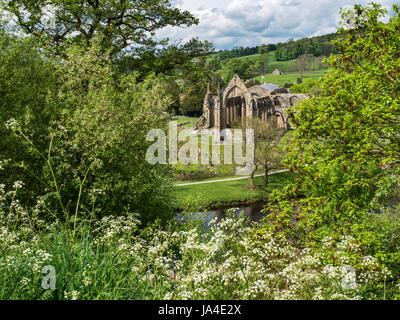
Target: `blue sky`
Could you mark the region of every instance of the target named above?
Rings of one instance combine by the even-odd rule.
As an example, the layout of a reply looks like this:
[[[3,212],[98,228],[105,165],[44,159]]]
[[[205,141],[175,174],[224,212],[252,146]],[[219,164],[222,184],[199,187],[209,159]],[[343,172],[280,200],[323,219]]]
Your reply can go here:
[[[217,49],[229,49],[235,46],[254,46],[264,43],[273,43],[282,42],[292,38],[296,39],[336,32],[339,20],[339,9],[345,7],[352,7],[354,3],[367,4],[372,0],[358,0],[354,1],[336,0],[172,0],[175,6],[189,11],[200,19],[200,25],[187,28],[166,28],[157,33],[157,38],[161,39],[167,37],[174,41],[181,41],[185,42],[194,37],[198,37],[202,40],[211,40]],[[400,1],[386,0],[374,0],[388,8],[393,4]]]

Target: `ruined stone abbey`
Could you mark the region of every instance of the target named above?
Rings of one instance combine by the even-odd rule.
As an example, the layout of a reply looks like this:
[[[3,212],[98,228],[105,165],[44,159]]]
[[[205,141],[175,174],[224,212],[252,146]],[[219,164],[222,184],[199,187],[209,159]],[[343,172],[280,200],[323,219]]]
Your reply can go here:
[[[224,90],[218,90],[217,96],[213,96],[209,89],[204,99],[203,112],[203,128],[213,128],[222,130],[231,126],[232,122],[239,118],[251,117],[257,117],[270,124],[279,128],[290,128],[287,111],[290,106],[294,106],[300,101],[307,98],[307,95],[301,94],[291,94],[289,90],[285,88],[280,88],[272,90],[262,85],[258,85],[248,88],[236,74]]]

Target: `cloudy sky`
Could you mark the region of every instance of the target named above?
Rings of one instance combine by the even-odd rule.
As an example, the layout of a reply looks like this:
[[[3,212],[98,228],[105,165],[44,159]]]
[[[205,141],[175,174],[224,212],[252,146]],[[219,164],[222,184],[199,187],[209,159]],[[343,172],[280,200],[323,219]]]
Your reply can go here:
[[[372,0],[355,0],[351,1],[343,0],[172,0],[175,6],[189,11],[200,19],[200,25],[188,28],[165,28],[157,34],[158,39],[169,37],[172,41],[180,40],[184,42],[194,37],[198,37],[202,40],[211,40],[217,49],[230,49],[235,46],[254,46],[264,43],[278,43],[292,38],[296,39],[335,32],[339,21],[339,10],[343,7],[351,7],[354,3],[367,4]],[[374,0],[374,2],[380,3],[389,8],[398,1],[392,0]]]

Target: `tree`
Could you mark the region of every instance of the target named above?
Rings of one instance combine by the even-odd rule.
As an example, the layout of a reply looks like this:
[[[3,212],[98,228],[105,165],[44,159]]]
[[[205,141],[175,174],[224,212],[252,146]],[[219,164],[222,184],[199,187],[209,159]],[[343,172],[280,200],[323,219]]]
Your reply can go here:
[[[254,129],[254,142],[255,146],[254,161],[254,167],[250,174],[250,179],[251,183],[250,186],[252,189],[256,188],[254,177],[259,167],[262,167],[264,171],[264,181],[267,186],[269,182],[269,173],[271,169],[275,169],[280,167],[284,158],[284,152],[280,144],[287,130],[278,128],[274,122],[266,123],[258,118],[251,118],[244,121],[240,118],[232,124],[232,127],[243,130],[250,129]]]
[[[4,15],[1,9],[1,6],[0,9],[0,32],[2,32],[4,30],[5,26],[7,23],[4,18],[3,15]]]
[[[0,169],[0,181],[8,186],[17,181],[22,181],[30,187],[19,191],[20,200],[32,199],[38,191],[43,189],[43,185],[37,177],[41,175],[42,167],[38,162],[38,154],[31,149],[23,147],[15,136],[11,135],[5,124],[12,119],[21,125],[39,151],[45,152],[49,144],[49,123],[57,119],[60,111],[60,106],[52,103],[55,92],[60,82],[57,76],[57,66],[52,59],[46,58],[46,52],[40,48],[32,38],[19,38],[0,31],[0,129],[0,167],[4,167],[4,171]]]
[[[321,55],[328,56],[332,53],[335,53],[335,49],[331,42],[340,36],[336,33],[320,36],[300,39],[296,41],[290,40],[286,43],[281,43],[277,44],[274,48],[270,48],[269,52],[270,51],[276,50],[275,55],[278,61],[285,61],[295,59],[304,54],[311,54],[314,56],[319,56]]]
[[[53,105],[59,108],[53,112],[45,131],[46,147],[37,148],[32,138],[37,134],[34,129],[30,131],[17,120],[8,123],[14,134],[7,133],[14,138],[14,147],[36,156],[31,158],[22,158],[20,171],[8,170],[4,172],[5,177],[13,176],[26,183],[25,189],[32,196],[22,202],[22,206],[33,207],[38,199],[50,214],[68,221],[73,217],[74,226],[80,216],[111,215],[120,215],[129,212],[139,213],[146,222],[172,214],[172,197],[169,192],[172,180],[172,173],[168,165],[151,165],[146,158],[146,153],[152,142],[147,141],[146,136],[151,129],[162,129],[165,133],[170,117],[168,110],[172,101],[164,90],[164,83],[152,75],[140,82],[136,80],[134,75],[120,75],[113,69],[111,57],[103,53],[99,45],[93,44],[90,49],[74,46],[68,49],[66,58],[56,66],[60,84],[51,90],[55,93],[46,99],[42,99],[40,107],[43,112]],[[14,151],[10,156],[9,166],[22,155]],[[34,87],[29,83],[24,89],[28,92]],[[26,178],[34,180],[36,184],[32,184]]]
[[[208,60],[206,65],[207,69],[211,71],[211,72],[215,72],[221,69],[221,62],[218,56],[216,55],[214,55]]]
[[[227,83],[232,79],[235,74],[237,74],[241,79],[246,80],[251,77],[250,76],[250,65],[248,61],[247,60],[239,59],[230,59],[226,64],[223,69],[225,73],[224,81]]]
[[[310,68],[310,66],[313,56],[312,54],[306,54],[299,56],[297,59],[296,64],[298,68],[300,76],[301,81],[303,77],[303,74],[306,70]]]
[[[45,36],[53,46],[60,48],[67,40],[88,45],[93,38],[102,38],[102,44],[103,48],[112,48],[113,53],[118,53],[127,47],[154,46],[158,43],[152,39],[156,31],[167,26],[191,26],[199,21],[187,11],[182,11],[173,7],[170,1],[164,0],[149,1],[145,0],[63,0],[4,0],[4,9],[13,14],[15,18],[15,22],[22,31],[39,38]]]
[[[193,117],[197,117],[201,116],[202,112],[202,108],[205,92],[206,92],[203,86],[199,86],[199,84],[193,84],[191,83],[186,86],[186,90],[184,95],[180,104],[180,113],[187,116]]]
[[[127,52],[117,58],[114,58],[114,64],[118,66],[119,71],[123,73],[137,73],[141,79],[151,73],[154,73],[158,75],[168,76],[177,78],[180,75],[181,71],[191,65],[191,68],[195,68],[200,60],[202,68],[204,68],[203,58],[213,52],[214,49],[212,44],[207,41],[202,42],[195,38],[184,44],[177,43],[167,44],[157,47],[145,47],[138,49],[133,53],[131,52]]]
[[[355,20],[353,28],[340,28],[341,38],[335,44],[338,54],[329,58],[330,70],[321,81],[321,94],[304,101],[296,106],[296,113],[294,120],[296,128],[286,164],[298,177],[286,196],[290,198],[302,196],[292,209],[284,208],[276,212],[290,212],[293,218],[298,221],[297,230],[315,236],[322,236],[323,227],[334,226],[343,231],[346,222],[351,222],[372,210],[377,211],[386,205],[388,197],[393,194],[400,181],[400,146],[399,142],[400,122],[400,26],[400,6],[394,6],[389,21],[385,23],[381,19],[388,12],[379,5],[372,4],[368,6],[355,6]],[[341,14],[346,19],[346,9]],[[291,219],[285,216],[286,222]]]
[[[256,76],[267,73],[267,70],[269,61],[267,56],[261,56],[256,59],[256,60],[250,67],[251,71],[253,76]]]
[[[206,56],[198,57],[195,62],[190,62],[183,65],[181,69],[180,80],[183,80],[184,94],[180,106],[180,113],[189,116],[200,116],[203,111],[203,104],[208,85],[213,93],[216,94],[217,88],[222,81],[221,77],[217,74],[210,71],[206,65]]]
[[[259,46],[258,49],[258,53],[264,55],[262,54],[267,54],[269,52],[269,48],[268,45],[264,45],[266,44]]]
[[[264,171],[264,180],[266,185],[270,184],[269,183],[269,173],[271,169],[277,169],[282,166],[282,162],[284,158],[284,151],[280,144],[286,130],[273,127],[269,126],[261,121],[261,120],[256,118],[257,122],[262,122],[256,129],[256,135],[258,135],[258,140],[255,145],[255,161],[258,165],[262,167]]]
[[[169,96],[171,100],[171,104],[168,110],[170,114],[178,114],[180,109],[180,98],[181,90],[177,83],[171,79],[166,78],[161,80],[162,81],[163,91]]]
[[[318,95],[321,93],[320,84],[319,80],[310,79],[306,79],[303,83],[291,86],[291,93],[297,93],[310,94],[314,96]]]

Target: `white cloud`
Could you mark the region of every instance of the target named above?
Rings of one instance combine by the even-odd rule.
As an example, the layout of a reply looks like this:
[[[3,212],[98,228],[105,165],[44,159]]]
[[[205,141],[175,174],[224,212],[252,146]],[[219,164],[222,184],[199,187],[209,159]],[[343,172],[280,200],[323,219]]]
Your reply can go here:
[[[157,34],[158,39],[168,37],[172,40],[178,40],[187,41],[194,37],[198,37],[202,40],[212,41],[217,49],[228,49],[234,46],[254,46],[264,43],[276,43],[291,38],[295,39],[335,32],[338,25],[340,8],[352,6],[355,2],[346,0],[217,0],[174,0],[173,4],[182,9],[188,10],[201,20],[199,25],[188,28],[165,28]],[[374,0],[389,8],[396,0]],[[372,0],[358,0],[357,3],[367,4]]]

